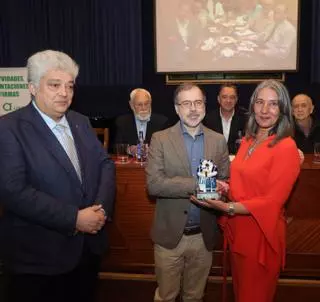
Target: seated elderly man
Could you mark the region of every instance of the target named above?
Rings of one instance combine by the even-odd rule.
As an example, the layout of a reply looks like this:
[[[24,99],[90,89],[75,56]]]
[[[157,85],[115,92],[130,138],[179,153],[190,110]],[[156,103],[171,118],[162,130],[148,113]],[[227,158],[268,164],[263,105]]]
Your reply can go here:
[[[295,119],[295,133],[294,138],[299,149],[300,149],[305,153],[313,153],[314,143],[316,142],[320,142],[320,123],[312,115],[314,108],[312,100],[308,95],[304,94],[299,94],[294,97],[292,101],[293,115]]]
[[[114,143],[123,143],[131,145],[131,150],[134,154],[134,148],[137,144],[139,136],[139,132],[142,131],[143,137],[145,143],[149,143],[151,139],[152,134],[157,131],[165,129],[167,125],[167,117],[158,114],[152,113],[152,107],[151,109],[152,101],[151,94],[146,89],[138,88],[133,90],[130,94],[130,99],[129,103],[132,113],[121,116],[116,119],[115,124],[115,136]]]

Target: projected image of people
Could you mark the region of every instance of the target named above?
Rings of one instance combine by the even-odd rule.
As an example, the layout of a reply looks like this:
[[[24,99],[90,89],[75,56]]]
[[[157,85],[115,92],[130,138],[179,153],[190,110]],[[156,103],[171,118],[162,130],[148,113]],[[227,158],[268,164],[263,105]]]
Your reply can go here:
[[[166,30],[164,36],[166,40],[165,44],[169,46],[165,49],[167,59],[169,64],[182,65],[187,61],[192,59],[193,54],[200,46],[204,38],[203,34],[207,24],[206,10],[202,8],[201,3],[197,2],[180,1],[177,6],[174,15],[163,25]]]
[[[157,71],[162,72],[210,71],[285,70],[295,70],[297,62],[297,44],[298,0],[222,0],[218,1],[210,0],[156,0],[156,31],[157,53]]]

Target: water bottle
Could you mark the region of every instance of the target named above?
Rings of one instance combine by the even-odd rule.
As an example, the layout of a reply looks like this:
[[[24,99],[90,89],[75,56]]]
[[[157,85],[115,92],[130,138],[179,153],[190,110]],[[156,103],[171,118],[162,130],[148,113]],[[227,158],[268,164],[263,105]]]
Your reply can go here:
[[[138,139],[136,155],[136,159],[139,163],[140,162],[144,161],[144,142],[143,131],[139,131],[138,135]]]

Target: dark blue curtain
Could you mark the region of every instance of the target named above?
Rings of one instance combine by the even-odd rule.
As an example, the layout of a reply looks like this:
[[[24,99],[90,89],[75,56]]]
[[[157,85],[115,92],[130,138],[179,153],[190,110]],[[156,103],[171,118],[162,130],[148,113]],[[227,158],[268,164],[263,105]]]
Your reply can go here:
[[[80,64],[80,74],[78,83],[84,85],[108,86],[113,85],[139,85],[142,81],[142,73],[141,4],[141,0],[8,0],[1,4],[0,13],[0,67],[10,67],[25,66],[26,60],[32,53],[45,49],[54,49],[63,51],[71,55]]]
[[[320,83],[320,1],[318,0],[312,0],[312,41],[311,68],[311,82],[314,83]]]

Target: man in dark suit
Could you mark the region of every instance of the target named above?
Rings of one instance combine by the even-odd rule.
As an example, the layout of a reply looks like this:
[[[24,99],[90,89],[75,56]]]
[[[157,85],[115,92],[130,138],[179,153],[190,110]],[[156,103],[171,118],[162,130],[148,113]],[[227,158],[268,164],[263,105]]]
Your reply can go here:
[[[230,83],[222,84],[217,98],[219,104],[219,108],[207,114],[204,120],[204,125],[211,129],[224,135],[228,145],[229,153],[231,154],[235,154],[237,150],[237,143],[244,133],[245,128],[246,120],[245,114],[239,110],[236,110],[236,105],[238,100],[238,96],[237,89],[235,85]]]
[[[138,88],[133,90],[130,94],[130,99],[129,104],[133,114],[129,114],[118,117],[115,122],[115,139],[114,143],[122,143],[129,144],[132,154],[135,154],[135,147],[137,144],[139,139],[138,136],[140,131],[142,131],[143,137],[145,143],[149,144],[152,134],[157,131],[163,130],[167,125],[167,117],[158,114],[152,113],[152,107],[151,109],[152,101],[151,94],[146,89]]]
[[[295,128],[294,139],[296,143],[298,148],[304,153],[313,153],[315,143],[320,143],[320,121],[316,119],[313,115],[314,107],[312,99],[308,95],[304,94],[297,94],[292,100],[292,112],[294,117],[295,123]]]
[[[7,284],[6,289],[7,301],[13,302],[24,301],[36,302],[67,301],[94,301],[95,286],[99,269],[100,257],[106,248],[106,231],[104,226],[107,217],[112,212],[115,184],[115,172],[114,163],[108,158],[91,127],[88,119],[82,115],[68,109],[72,101],[75,80],[78,74],[78,65],[67,55],[59,51],[46,50],[35,54],[28,59],[28,79],[32,102],[27,106],[5,116],[0,119],[0,200],[3,211],[1,230],[1,245]]]
[[[229,171],[229,160],[226,142],[223,136],[203,126],[201,122],[205,115],[205,95],[198,86],[190,83],[180,85],[176,90],[174,101],[175,109],[180,119],[178,123],[172,127],[154,134],[151,141],[146,171],[147,177],[147,185],[149,193],[157,198],[156,205],[155,217],[151,233],[154,243],[155,269],[158,287],[155,293],[154,301],[175,301],[182,286],[181,295],[184,301],[202,301],[204,290],[212,261],[212,252],[218,230],[214,213],[203,208],[198,207],[190,202],[190,196],[195,193],[197,186],[197,168],[201,159],[211,160],[218,166],[218,179],[227,179]]]

